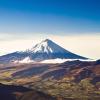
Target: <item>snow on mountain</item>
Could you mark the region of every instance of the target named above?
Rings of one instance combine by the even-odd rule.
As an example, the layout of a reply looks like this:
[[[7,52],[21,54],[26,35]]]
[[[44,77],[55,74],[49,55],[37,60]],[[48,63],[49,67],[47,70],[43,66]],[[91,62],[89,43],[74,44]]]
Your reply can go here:
[[[48,40],[44,40],[46,41],[43,41],[40,43],[34,46],[31,50],[32,51],[35,53],[37,52],[40,53],[46,52],[44,53],[50,53],[51,52],[52,53],[53,52],[52,48],[48,45]]]
[[[45,40],[40,43],[35,45],[30,51],[31,51],[35,53],[48,53],[46,54],[51,53],[55,53],[59,52],[63,53],[64,52],[68,52],[68,51],[64,49],[55,43],[48,39]]]
[[[34,63],[34,61],[29,58],[31,57],[27,57],[21,60],[17,60],[13,62],[15,63]]]

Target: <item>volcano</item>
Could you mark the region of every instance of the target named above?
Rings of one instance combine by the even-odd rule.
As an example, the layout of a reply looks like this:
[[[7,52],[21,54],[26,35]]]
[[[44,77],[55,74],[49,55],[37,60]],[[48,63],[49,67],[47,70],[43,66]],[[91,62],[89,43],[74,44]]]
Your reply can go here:
[[[8,62],[20,61],[24,60],[23,61],[29,62],[33,60],[34,61],[38,61],[36,62],[40,61],[54,59],[59,59],[57,58],[62,59],[88,59],[86,58],[81,56],[73,53],[65,49],[52,41],[52,40],[47,39],[45,40],[44,40],[41,42],[37,44],[33,47],[30,49],[28,49],[22,52],[23,51],[14,52],[6,55],[0,56],[0,63],[5,62],[9,63]],[[26,58],[28,58],[28,61],[26,61]]]

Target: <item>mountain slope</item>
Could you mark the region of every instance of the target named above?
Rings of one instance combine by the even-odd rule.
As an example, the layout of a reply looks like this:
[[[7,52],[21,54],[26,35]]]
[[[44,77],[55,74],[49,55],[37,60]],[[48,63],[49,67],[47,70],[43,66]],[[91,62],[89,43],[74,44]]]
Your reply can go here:
[[[7,85],[0,84],[0,98],[2,98],[2,100],[58,100],[58,99],[51,96],[47,94],[41,93],[43,92],[38,92],[38,91],[26,88],[21,86]]]
[[[42,91],[40,92],[34,92],[36,91],[29,92],[31,91],[23,93],[23,88],[19,87],[21,88],[4,88],[5,86],[2,88],[0,88],[1,92],[0,98],[1,96],[6,97],[6,92],[8,96],[7,98],[10,96],[10,94],[7,93],[11,93],[11,97],[12,97],[12,91],[14,91],[15,96],[17,93],[18,98],[20,97],[20,93],[22,93],[22,95],[20,99],[16,99],[19,100],[42,100],[41,97],[44,100],[49,100],[47,96],[46,98],[45,92],[47,94],[49,94],[54,97],[58,97],[65,98],[67,99],[56,99],[59,100],[100,100],[100,60],[94,61],[83,61],[77,60],[75,61],[69,61],[59,64],[45,64],[37,63],[19,64],[13,64],[13,66],[10,66],[10,64],[8,64],[4,67],[0,67],[0,81],[5,84],[16,85],[21,85],[25,87],[28,87],[37,91]],[[42,97],[41,94],[41,93],[43,93]],[[9,99],[5,99],[5,100],[9,100]],[[10,100],[14,100],[12,99],[10,99]],[[52,100],[54,99],[49,99]],[[55,98],[54,100],[56,100]],[[2,94],[3,93],[5,94]],[[71,98],[73,99],[70,99]]]
[[[33,47],[30,51],[31,52],[35,53],[33,54],[35,55],[31,58],[36,58],[34,59],[39,60],[44,59],[42,60],[47,59],[54,59],[58,58],[67,59],[85,59],[85,58],[78,55],[72,53],[66,50],[58,45],[52,41],[48,39],[45,40],[38,44]]]
[[[37,61],[41,61],[51,59],[58,59],[56,58],[65,59],[86,59],[86,58],[75,54],[70,52],[71,51],[68,51],[58,45],[52,41],[48,39],[45,40],[40,43],[35,45],[35,46],[30,49],[26,50],[23,52],[16,52],[5,55],[0,57],[0,63],[5,62],[12,62],[17,60],[18,61],[22,60],[26,58],[29,58],[30,60]]]

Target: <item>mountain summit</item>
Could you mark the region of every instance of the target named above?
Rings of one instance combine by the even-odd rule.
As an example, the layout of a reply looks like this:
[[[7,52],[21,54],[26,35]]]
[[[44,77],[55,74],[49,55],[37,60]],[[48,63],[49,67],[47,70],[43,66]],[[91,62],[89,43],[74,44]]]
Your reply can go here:
[[[0,62],[10,62],[18,60],[17,61],[23,60],[27,58],[28,58],[28,61],[33,61],[31,60],[36,61],[41,61],[51,59],[58,59],[56,58],[63,59],[87,59],[87,58],[80,56],[71,52],[67,50],[66,50],[52,41],[48,39],[46,39],[41,42],[37,44],[33,47],[30,49],[26,50],[22,52],[16,52],[5,55],[0,57]]]
[[[69,52],[52,41],[48,39],[47,39],[45,40],[40,43],[35,45],[31,50],[32,51],[35,53],[45,53],[49,54],[54,53],[60,53]]]

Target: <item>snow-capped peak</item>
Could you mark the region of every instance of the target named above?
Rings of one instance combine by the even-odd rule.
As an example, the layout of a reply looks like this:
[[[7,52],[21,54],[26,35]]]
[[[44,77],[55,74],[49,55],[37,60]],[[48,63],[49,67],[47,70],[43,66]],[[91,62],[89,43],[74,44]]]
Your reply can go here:
[[[25,50],[26,51],[20,52],[22,51],[16,52],[14,52],[0,57],[0,61],[1,63],[4,62],[4,63],[7,62],[7,63],[13,61],[17,62],[18,60],[18,62],[21,61],[21,63],[29,62],[38,61],[48,60],[53,59],[57,59],[57,61],[59,61],[58,59],[88,59],[86,58],[81,56],[73,53],[69,51],[66,50],[52,41],[48,39],[47,39],[43,41],[33,47],[33,48]]]
[[[63,52],[67,51],[68,53],[68,51],[59,46],[52,41],[48,39],[43,40],[41,43],[35,45],[31,50],[32,52],[37,53],[54,53]]]
[[[38,44],[34,46],[31,50],[32,51],[35,53],[37,52],[40,53],[44,53],[45,52],[46,53],[53,52],[52,47],[51,49],[48,45],[48,41],[50,40],[47,39]]]

